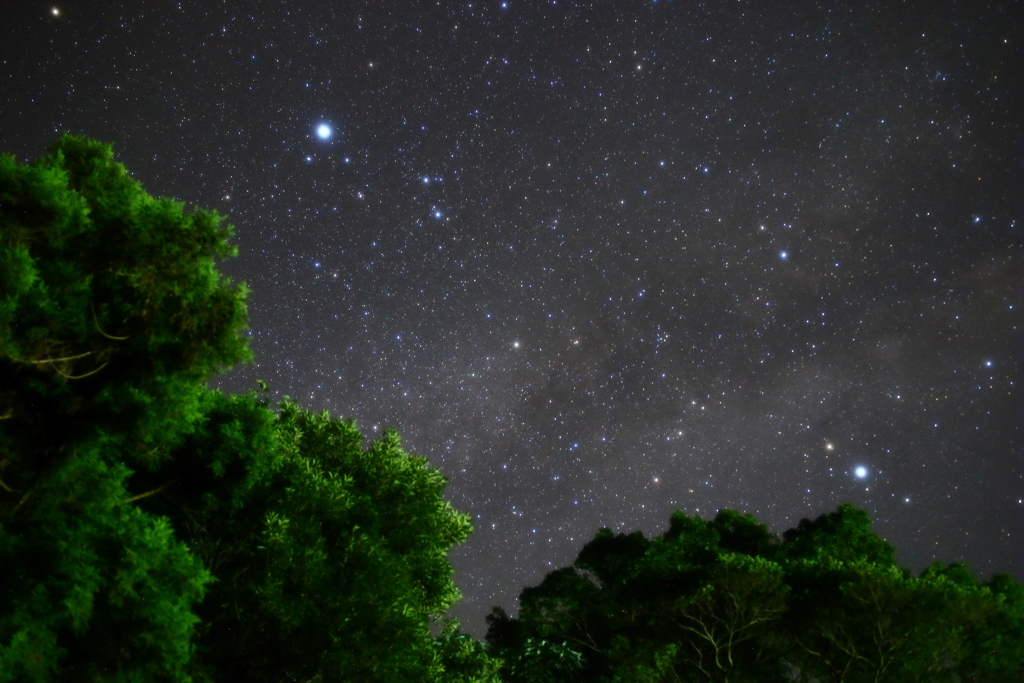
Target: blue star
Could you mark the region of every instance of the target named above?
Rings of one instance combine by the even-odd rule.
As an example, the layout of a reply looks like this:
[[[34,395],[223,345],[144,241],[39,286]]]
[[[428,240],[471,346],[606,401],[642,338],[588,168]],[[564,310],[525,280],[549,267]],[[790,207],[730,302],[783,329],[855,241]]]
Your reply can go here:
[[[326,123],[322,123],[316,128],[316,133],[319,138],[323,140],[327,140],[331,137],[333,132],[330,126]]]

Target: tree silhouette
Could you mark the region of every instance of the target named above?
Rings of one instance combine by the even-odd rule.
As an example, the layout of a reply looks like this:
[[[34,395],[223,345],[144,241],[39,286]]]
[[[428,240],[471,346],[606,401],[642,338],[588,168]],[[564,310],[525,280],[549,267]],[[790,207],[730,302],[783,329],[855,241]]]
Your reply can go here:
[[[501,613],[491,620],[490,640],[505,661],[522,662],[532,656],[524,644],[534,638],[572,648],[581,656],[578,681],[660,682],[810,681],[840,683],[964,680],[1021,681],[1024,637],[1024,590],[1009,577],[996,577],[987,585],[980,584],[961,565],[935,565],[917,577],[895,565],[893,547],[872,531],[867,513],[843,504],[836,511],[802,522],[779,539],[751,516],[724,509],[711,521],[675,512],[665,533],[650,541],[638,532],[617,535],[604,528],[582,549],[574,566],[550,572],[539,586],[523,590],[518,620]]]

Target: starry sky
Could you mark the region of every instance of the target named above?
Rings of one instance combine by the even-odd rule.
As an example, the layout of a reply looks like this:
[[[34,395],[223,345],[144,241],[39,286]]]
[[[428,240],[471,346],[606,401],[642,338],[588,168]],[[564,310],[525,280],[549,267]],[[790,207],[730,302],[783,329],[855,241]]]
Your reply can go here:
[[[722,507],[751,513],[778,532],[848,501],[868,511],[905,566],[921,569],[934,560],[965,561],[981,576],[1004,571],[1024,578],[1024,441],[1022,431],[1022,52],[1021,2],[986,0],[933,2],[559,1],[121,2],[13,3],[0,26],[0,148],[27,162],[65,130],[114,143],[117,156],[149,192],[224,212],[235,226],[240,255],[222,269],[250,286],[251,341],[258,361],[213,383],[230,392],[248,391],[259,379],[310,408],[356,419],[369,436],[390,426],[449,478],[449,500],[474,518],[475,534],[450,554],[464,599],[452,611],[478,636],[493,604],[514,612],[517,592],[573,558],[599,527],[659,534],[674,509],[709,517]]]

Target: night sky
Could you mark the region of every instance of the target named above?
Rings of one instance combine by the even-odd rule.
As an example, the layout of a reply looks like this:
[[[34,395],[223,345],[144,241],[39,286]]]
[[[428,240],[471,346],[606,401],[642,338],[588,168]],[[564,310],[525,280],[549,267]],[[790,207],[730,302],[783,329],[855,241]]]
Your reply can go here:
[[[573,558],[599,527],[659,534],[673,510],[710,517],[721,507],[749,512],[778,532],[848,501],[868,511],[905,566],[921,569],[934,560],[965,561],[982,577],[1005,571],[1024,578],[1024,454],[1022,386],[1023,79],[1021,2],[546,2],[207,2],[12,2],[0,21],[0,149],[28,162],[65,131],[105,140],[148,191],[228,214],[241,254],[222,269],[250,286],[251,341],[258,361],[213,383],[231,392],[249,391],[260,379],[309,408],[355,419],[369,436],[389,426],[448,477],[452,505],[472,515],[476,531],[451,557],[464,598],[452,611],[478,636],[493,604],[514,612],[517,592]]]

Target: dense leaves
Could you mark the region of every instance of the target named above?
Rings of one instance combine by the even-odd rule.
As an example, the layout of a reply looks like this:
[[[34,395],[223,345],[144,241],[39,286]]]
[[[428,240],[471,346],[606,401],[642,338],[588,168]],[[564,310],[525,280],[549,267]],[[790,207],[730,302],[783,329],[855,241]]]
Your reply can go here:
[[[468,634],[461,632],[456,621],[445,621],[442,633],[433,641],[434,657],[434,667],[436,680],[448,683],[498,683],[502,680],[500,676],[501,660],[490,656],[487,647]]]
[[[134,470],[157,468],[174,442],[193,428],[205,381],[214,372],[249,356],[240,332],[245,319],[244,292],[217,275],[214,260],[232,254],[220,217],[208,212],[183,213],[181,204],[148,196],[112,158],[109,146],[65,135],[39,162],[21,167],[8,155],[0,159],[0,532],[0,680],[82,680],[119,675],[141,680],[185,679],[193,651],[194,606],[213,577],[166,520],[135,507],[129,480]]]
[[[866,513],[844,504],[834,512],[802,523],[779,539],[752,517],[724,509],[710,522],[675,512],[664,535],[649,541],[638,532],[624,536],[603,528],[581,551],[574,566],[552,571],[539,586],[523,590],[518,620],[496,610],[489,619],[488,640],[507,663],[525,671],[532,660],[537,671],[553,671],[544,652],[560,647],[579,654],[579,668],[570,674],[536,679],[587,681],[811,681],[841,683],[897,681],[1024,680],[1021,586],[1008,577],[997,577],[988,585],[979,584],[961,565],[935,565],[916,577],[895,565],[893,548],[872,531]]]
[[[103,432],[118,434],[129,447],[121,456],[143,461],[158,457],[166,438],[187,427],[194,414],[195,394],[182,386],[204,382],[214,373],[250,357],[240,332],[245,322],[244,288],[235,287],[216,272],[215,261],[235,253],[227,241],[232,231],[216,213],[201,211],[185,214],[181,203],[150,197],[112,157],[110,146],[64,135],[47,156],[31,165],[18,165],[11,156],[0,156],[0,416],[8,423],[0,441],[6,455],[3,477],[8,489],[29,489],[46,467],[57,466],[72,446]]]
[[[201,644],[209,654],[201,657],[217,680],[275,681],[281,679],[306,680],[320,673],[329,680],[424,680],[433,655],[429,634],[429,616],[443,614],[458,597],[446,556],[449,547],[467,538],[470,522],[441,498],[446,481],[421,458],[406,454],[391,431],[363,451],[362,436],[352,423],[300,410],[292,403],[283,403],[275,427],[282,436],[280,468],[249,492],[243,505],[208,494],[182,503],[194,545],[220,579],[198,611],[203,618]]]
[[[392,431],[367,447],[353,423],[309,412],[288,401],[274,409],[255,394],[231,397],[205,388],[210,376],[250,357],[243,337],[245,292],[217,274],[216,260],[233,254],[220,216],[148,196],[101,143],[65,135],[39,162],[24,166],[0,156],[0,682],[15,681],[493,681],[499,664],[452,625],[432,638],[431,625],[458,598],[446,554],[470,532],[469,520],[443,500],[445,480],[421,458],[406,454]]]

